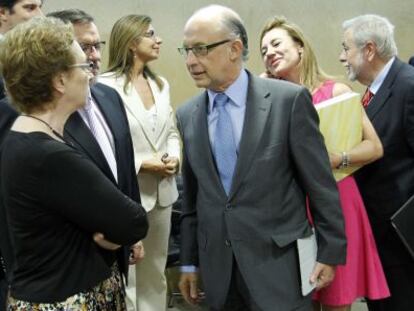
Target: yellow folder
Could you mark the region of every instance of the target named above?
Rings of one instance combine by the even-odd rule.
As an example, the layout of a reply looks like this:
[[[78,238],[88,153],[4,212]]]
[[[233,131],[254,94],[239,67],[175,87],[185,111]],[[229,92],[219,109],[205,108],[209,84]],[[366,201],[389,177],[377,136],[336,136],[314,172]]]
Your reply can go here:
[[[360,100],[360,95],[357,93],[349,92],[314,105],[319,115],[320,121],[320,130],[324,138],[328,152],[339,153],[348,151],[362,141],[362,106]],[[354,172],[360,167],[354,166],[340,169],[333,169],[333,174],[337,182]]]

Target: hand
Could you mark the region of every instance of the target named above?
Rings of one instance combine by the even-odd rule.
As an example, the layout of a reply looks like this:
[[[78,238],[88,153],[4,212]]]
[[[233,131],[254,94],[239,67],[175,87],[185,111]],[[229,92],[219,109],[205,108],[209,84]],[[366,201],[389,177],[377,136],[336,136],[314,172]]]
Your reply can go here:
[[[198,273],[196,272],[182,272],[181,275],[180,280],[178,285],[181,293],[186,301],[190,304],[193,305],[198,304],[201,300],[203,298],[198,287]]]
[[[97,245],[98,244],[101,248],[108,250],[114,251],[120,248],[122,246],[117,244],[116,244],[105,239],[104,235],[102,233],[98,233],[98,232],[93,234],[93,239]]]
[[[159,159],[154,158],[150,158],[152,159],[144,160],[141,165],[140,172],[145,173],[147,173],[161,176],[162,177],[167,177],[171,175],[167,172],[167,169],[166,164]]]
[[[316,289],[318,290],[327,286],[332,282],[335,276],[335,266],[325,264],[317,262],[310,278],[311,285],[316,283]]]
[[[330,151],[329,156],[330,164],[332,169],[336,169],[342,162],[342,157],[341,155],[336,153],[331,153]]]
[[[144,258],[145,254],[144,246],[142,241],[140,241],[130,247],[131,254],[130,252],[129,264],[132,265],[136,264],[136,263]]]
[[[170,175],[170,176],[176,174],[178,170],[179,165],[179,161],[178,158],[174,157],[167,157],[162,159],[163,163],[166,165],[167,171]]]

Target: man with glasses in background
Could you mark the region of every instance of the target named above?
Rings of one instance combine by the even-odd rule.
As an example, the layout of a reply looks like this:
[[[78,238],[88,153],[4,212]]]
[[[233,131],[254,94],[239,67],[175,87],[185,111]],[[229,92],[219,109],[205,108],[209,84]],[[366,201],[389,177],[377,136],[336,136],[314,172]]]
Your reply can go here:
[[[101,51],[105,42],[101,41],[99,33],[92,16],[79,9],[69,9],[50,13],[47,16],[58,18],[67,23],[72,23],[76,39],[87,56],[87,61],[91,63],[90,70],[92,74],[90,94],[86,100],[86,105],[71,116],[68,120],[65,127],[65,138],[70,141],[82,152],[94,162],[110,180],[116,184],[123,193],[137,202],[140,202],[139,190],[135,174],[132,141],[123,102],[117,92],[113,89],[100,83],[96,83],[96,78],[99,73],[101,62]],[[135,264],[143,255],[143,250],[140,243],[129,248],[124,247],[118,250],[118,263],[121,271],[126,278],[128,271],[128,264]],[[105,240],[100,234],[96,234],[94,238],[103,247],[116,248],[116,246]]]
[[[357,81],[367,88],[362,100],[366,113],[379,137],[384,149],[384,156],[380,159],[362,167],[354,174],[367,211],[383,268],[391,295],[389,298],[367,301],[369,311],[414,311],[414,260],[399,237],[391,222],[391,218],[414,193],[414,68],[399,59],[394,34],[394,27],[387,18],[378,15],[368,14],[358,16],[343,22],[343,48],[339,58],[346,69],[348,77],[351,81]],[[407,223],[414,223],[414,219],[407,219]]]
[[[306,88],[281,81],[258,78],[246,71],[243,63],[248,53],[247,34],[240,18],[232,9],[212,4],[195,12],[185,25],[183,47],[179,49],[184,56],[187,68],[196,85],[207,90],[177,109],[177,119],[183,142],[183,160],[182,171],[184,186],[181,231],[181,256],[182,272],[179,286],[184,298],[191,303],[197,303],[200,298],[197,287],[199,268],[208,306],[215,310],[311,310],[311,295],[302,296],[299,277],[296,240],[312,235],[306,212],[306,194],[309,199],[318,241],[317,261],[309,281],[319,288],[326,286],[333,280],[335,266],[344,263],[346,256],[346,244],[343,221],[338,194],[323,139],[318,128],[318,118]]]
[[[30,19],[35,16],[42,15],[41,9],[43,2],[42,0],[0,0],[0,42],[3,36],[16,25]],[[11,255],[9,247],[8,237],[6,225],[3,221],[0,225],[0,243],[3,255],[8,259],[5,262],[0,252],[0,310],[2,310],[6,303],[7,285],[5,272],[6,264],[11,260],[7,257]],[[2,76],[0,74],[0,151],[1,149],[1,145],[4,138],[18,114],[9,104],[5,94],[4,84]],[[5,215],[0,215],[1,219],[5,220]]]

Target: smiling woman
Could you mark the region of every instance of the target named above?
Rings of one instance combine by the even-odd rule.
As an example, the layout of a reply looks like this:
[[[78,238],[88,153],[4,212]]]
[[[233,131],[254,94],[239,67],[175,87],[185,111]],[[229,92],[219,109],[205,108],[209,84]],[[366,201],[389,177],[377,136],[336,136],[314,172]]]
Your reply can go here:
[[[389,292],[363,202],[356,183],[353,176],[348,176],[337,183],[340,196],[342,210],[345,220],[345,228],[347,240],[347,254],[346,265],[337,267],[336,276],[331,285],[314,293],[315,310],[320,310],[320,304],[324,305],[323,310],[338,311],[350,310],[350,306],[357,297],[368,297],[372,299],[380,299],[389,296]],[[276,17],[269,20],[262,30],[260,43],[263,60],[266,70],[263,76],[269,78],[283,79],[298,84],[306,86],[311,93],[314,105],[349,91],[349,87],[335,81],[323,72],[319,66],[316,57],[310,44],[303,34],[299,27],[283,18]],[[349,150],[345,150],[340,154],[329,153],[332,169],[338,168],[343,165],[365,165],[381,157],[383,152],[380,140],[367,116],[363,113],[362,125],[363,129],[363,137],[361,142]],[[360,271],[367,271],[367,276],[361,276]],[[349,48],[349,53],[354,53],[354,49]]]

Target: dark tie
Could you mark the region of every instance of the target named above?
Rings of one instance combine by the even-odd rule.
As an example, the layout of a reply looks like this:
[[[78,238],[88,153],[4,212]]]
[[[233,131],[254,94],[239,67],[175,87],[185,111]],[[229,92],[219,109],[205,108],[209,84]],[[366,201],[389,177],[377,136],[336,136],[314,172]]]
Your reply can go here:
[[[362,104],[364,108],[368,106],[371,100],[374,95],[369,89],[370,88],[367,88],[361,100]]]
[[[218,115],[214,139],[214,154],[216,161],[217,167],[221,181],[227,195],[229,194],[231,187],[233,175],[237,159],[236,146],[233,131],[232,122],[229,114],[225,108],[225,106],[228,102],[228,97],[223,93],[219,93],[214,100],[214,109],[217,109]]]

